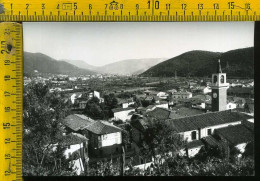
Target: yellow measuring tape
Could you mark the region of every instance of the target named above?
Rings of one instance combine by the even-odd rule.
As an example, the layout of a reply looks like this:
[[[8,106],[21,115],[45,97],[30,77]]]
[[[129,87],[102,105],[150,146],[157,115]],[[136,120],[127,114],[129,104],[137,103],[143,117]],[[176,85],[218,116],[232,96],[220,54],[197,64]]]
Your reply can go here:
[[[1,5],[0,16],[0,21],[260,21],[260,1],[256,0],[29,0],[31,1],[25,0],[0,0]]]
[[[21,180],[22,166],[22,107],[23,75],[22,68],[23,64],[22,43],[22,25],[18,23],[9,23],[19,21],[81,21],[260,21],[260,1],[256,0],[155,0],[29,0],[0,0],[0,30],[1,51],[0,56],[0,180]]]
[[[22,160],[22,115],[23,79],[22,44],[22,25],[18,23],[0,23],[0,39],[1,43],[0,64],[0,128],[0,167],[1,175],[0,180],[21,180]]]

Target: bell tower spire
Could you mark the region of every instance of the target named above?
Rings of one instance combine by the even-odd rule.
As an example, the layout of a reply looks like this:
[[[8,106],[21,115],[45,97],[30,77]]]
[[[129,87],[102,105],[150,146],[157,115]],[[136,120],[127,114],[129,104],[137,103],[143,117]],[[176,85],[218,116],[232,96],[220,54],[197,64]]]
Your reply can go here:
[[[216,73],[222,73],[220,61],[220,59],[218,59],[218,62],[217,69]]]
[[[212,111],[222,111],[228,109],[226,108],[227,102],[227,90],[229,86],[229,83],[226,82],[226,73],[222,73],[220,62],[220,58],[218,61],[216,73],[213,73],[212,76],[212,82],[211,86],[212,90]]]

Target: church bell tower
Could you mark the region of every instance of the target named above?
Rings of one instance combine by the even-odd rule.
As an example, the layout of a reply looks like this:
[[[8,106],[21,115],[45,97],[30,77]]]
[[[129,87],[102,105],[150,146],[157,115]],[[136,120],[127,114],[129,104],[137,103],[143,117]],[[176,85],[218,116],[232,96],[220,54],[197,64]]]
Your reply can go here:
[[[226,110],[227,100],[227,90],[229,87],[229,83],[226,83],[226,73],[222,73],[220,62],[220,60],[218,60],[217,70],[216,73],[212,74],[212,82],[211,86],[212,92],[212,110],[213,112],[217,111],[221,111]]]

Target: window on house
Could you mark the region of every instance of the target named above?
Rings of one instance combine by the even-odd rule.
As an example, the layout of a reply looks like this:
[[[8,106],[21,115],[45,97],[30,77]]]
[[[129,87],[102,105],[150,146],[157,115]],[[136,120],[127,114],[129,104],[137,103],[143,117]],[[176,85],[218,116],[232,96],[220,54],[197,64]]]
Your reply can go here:
[[[231,105],[229,105],[229,108],[231,108]]]
[[[208,135],[211,135],[212,134],[212,130],[210,129],[208,129],[207,132]]]
[[[192,135],[192,140],[196,140],[197,138],[197,136],[196,131],[194,131],[190,134],[192,134],[191,137]]]

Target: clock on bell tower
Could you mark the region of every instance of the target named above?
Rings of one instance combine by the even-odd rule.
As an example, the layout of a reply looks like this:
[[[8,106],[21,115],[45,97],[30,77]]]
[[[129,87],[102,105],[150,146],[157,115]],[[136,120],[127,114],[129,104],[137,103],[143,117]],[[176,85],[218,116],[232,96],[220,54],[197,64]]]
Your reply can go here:
[[[226,73],[222,73],[220,62],[220,60],[218,60],[217,70],[216,73],[212,74],[212,82],[211,86],[212,92],[212,110],[213,112],[217,111],[221,111],[226,110],[227,98],[227,90],[229,87],[229,83],[226,83]]]

